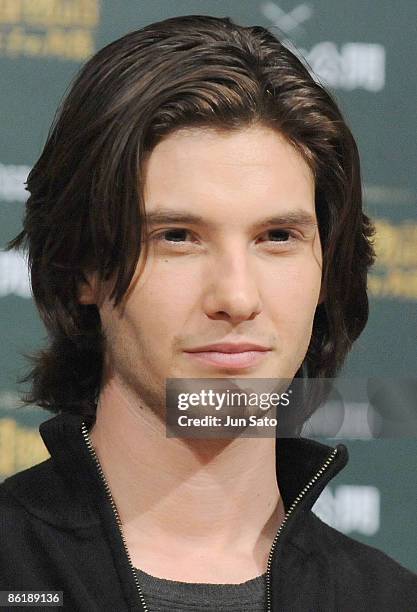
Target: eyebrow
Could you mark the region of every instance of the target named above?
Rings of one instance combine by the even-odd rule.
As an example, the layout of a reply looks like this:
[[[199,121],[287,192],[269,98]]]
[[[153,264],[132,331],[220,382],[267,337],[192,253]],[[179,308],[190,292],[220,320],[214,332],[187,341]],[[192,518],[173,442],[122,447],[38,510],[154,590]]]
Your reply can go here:
[[[208,220],[201,216],[185,211],[166,209],[160,209],[145,214],[147,224],[151,227],[160,224],[173,224],[180,223],[198,225],[205,225],[213,228],[216,224]],[[295,225],[308,228],[317,226],[317,221],[313,215],[301,209],[297,209],[290,211],[285,211],[278,215],[270,216],[260,220],[254,224],[255,228],[272,225]]]

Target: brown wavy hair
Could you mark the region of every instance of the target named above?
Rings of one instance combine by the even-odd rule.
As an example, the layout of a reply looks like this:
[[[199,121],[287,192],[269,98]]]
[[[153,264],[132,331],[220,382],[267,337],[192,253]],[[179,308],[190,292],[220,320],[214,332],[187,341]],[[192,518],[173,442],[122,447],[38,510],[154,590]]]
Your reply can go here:
[[[257,124],[277,130],[299,151],[312,170],[315,180],[315,205],[323,251],[322,283],[326,299],[317,306],[310,345],[297,377],[332,378],[338,373],[350,348],[363,329],[368,319],[367,273],[375,258],[372,243],[373,225],[362,209],[360,163],[356,143],[332,95],[310,75],[307,65],[263,27],[241,27],[228,18],[194,15],[169,18],[131,32],[100,50],[81,68],[57,113],[41,155],[27,178],[28,197],[22,231],[6,247],[27,250],[33,296],[48,333],[49,345],[31,356],[32,369],[20,382],[31,382],[31,389],[22,402],[36,404],[53,412],[67,411],[94,416],[101,383],[105,345],[97,306],[79,304],[76,290],[86,270],[97,271],[100,279],[116,278],[110,297],[117,307],[130,285],[141,250],[145,247],[143,233],[146,221],[143,193],[143,162],[160,140],[179,128],[194,127],[227,131],[237,130]]]

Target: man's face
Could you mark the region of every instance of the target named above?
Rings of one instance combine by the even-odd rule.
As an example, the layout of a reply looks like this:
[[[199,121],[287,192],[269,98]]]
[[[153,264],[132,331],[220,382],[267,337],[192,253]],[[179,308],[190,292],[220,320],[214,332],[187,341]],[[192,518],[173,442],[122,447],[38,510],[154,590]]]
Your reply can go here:
[[[149,230],[149,254],[142,273],[134,277],[122,315],[106,301],[100,305],[100,314],[107,341],[107,361],[111,375],[154,408],[165,403],[165,382],[167,378],[293,378],[305,357],[311,336],[313,320],[320,293],[322,256],[314,202],[314,181],[310,169],[299,153],[277,133],[268,128],[254,127],[232,133],[219,133],[202,129],[177,131],[158,144],[145,165],[145,208],[148,216],[156,213],[199,216],[200,220],[156,220]],[[233,363],[210,361],[207,356],[189,353],[191,349],[222,342],[253,343],[269,349],[244,362],[244,354]],[[270,217],[283,218],[272,222],[264,221]],[[312,224],[305,223],[309,216]]]

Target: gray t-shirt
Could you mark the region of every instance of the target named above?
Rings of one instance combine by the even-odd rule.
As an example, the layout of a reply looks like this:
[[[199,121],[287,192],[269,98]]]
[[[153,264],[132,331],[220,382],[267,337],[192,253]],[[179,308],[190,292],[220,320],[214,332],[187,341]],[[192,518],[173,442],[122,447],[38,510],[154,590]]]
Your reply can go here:
[[[152,576],[135,567],[136,574],[147,605],[151,612],[167,612],[200,611],[205,610],[213,612],[229,611],[234,612],[264,612],[266,606],[265,587],[266,574],[257,577],[240,584],[231,584],[191,583],[168,580]]]

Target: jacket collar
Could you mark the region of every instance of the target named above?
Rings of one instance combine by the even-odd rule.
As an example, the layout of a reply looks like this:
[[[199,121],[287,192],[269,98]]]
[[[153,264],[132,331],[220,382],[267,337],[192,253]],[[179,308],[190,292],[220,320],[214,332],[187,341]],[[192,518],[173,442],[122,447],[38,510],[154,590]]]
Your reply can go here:
[[[98,508],[110,507],[104,487],[98,473],[97,467],[82,434],[82,424],[85,423],[88,429],[93,425],[94,418],[65,413],[61,413],[42,423],[39,428],[41,436],[51,456],[44,464],[52,462],[54,483],[50,486],[57,486],[62,495],[48,496],[48,492],[43,492],[41,488],[33,487],[33,472],[38,466],[11,477],[8,487],[11,493],[25,504],[28,510],[51,523],[69,528],[82,529],[99,522]],[[298,512],[309,511],[328,482],[343,469],[348,460],[348,452],[344,445],[338,444],[336,448],[305,438],[278,438],[276,445],[276,466],[277,480],[286,512],[295,504]]]

